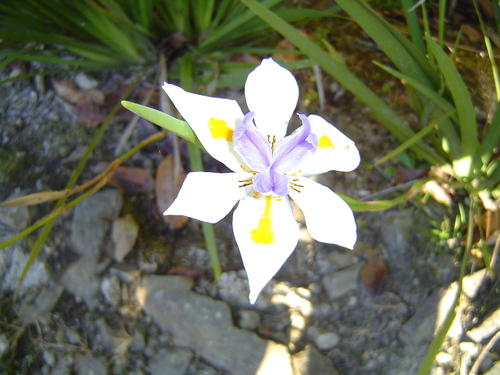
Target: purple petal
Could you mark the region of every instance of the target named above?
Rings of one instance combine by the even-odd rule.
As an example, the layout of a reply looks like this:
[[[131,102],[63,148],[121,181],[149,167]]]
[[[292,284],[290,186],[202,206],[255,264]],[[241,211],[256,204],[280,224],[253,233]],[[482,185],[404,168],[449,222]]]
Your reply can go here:
[[[259,173],[253,177],[254,191],[266,195],[272,194],[284,196],[288,195],[288,176],[276,172],[269,166],[264,172]]]
[[[263,171],[270,166],[272,157],[271,150],[269,143],[261,133],[256,128],[252,121],[255,112],[250,112],[245,115],[241,124],[235,128],[233,136],[233,145],[234,149],[243,159],[249,168],[255,171],[259,172]]]
[[[317,137],[311,131],[311,126],[307,117],[302,114],[298,114],[302,121],[303,125],[294,132],[277,143],[274,152],[274,159],[272,169],[279,173],[286,173],[291,171],[307,157],[315,152],[317,147]]]

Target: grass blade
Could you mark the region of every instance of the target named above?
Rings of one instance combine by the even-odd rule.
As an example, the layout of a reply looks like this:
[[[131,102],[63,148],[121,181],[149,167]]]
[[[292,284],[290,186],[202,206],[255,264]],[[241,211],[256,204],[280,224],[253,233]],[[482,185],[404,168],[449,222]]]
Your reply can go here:
[[[278,32],[285,37],[300,50],[347,89],[351,92],[370,109],[374,117],[388,129],[394,136],[403,141],[412,136],[414,132],[401,120],[397,114],[393,111],[374,93],[356,77],[344,66],[331,58],[328,54],[289,24],[259,3],[254,0],[240,0],[261,18]],[[436,152],[423,142],[419,142],[413,146],[413,150],[426,160],[432,164],[441,164],[445,162]]]

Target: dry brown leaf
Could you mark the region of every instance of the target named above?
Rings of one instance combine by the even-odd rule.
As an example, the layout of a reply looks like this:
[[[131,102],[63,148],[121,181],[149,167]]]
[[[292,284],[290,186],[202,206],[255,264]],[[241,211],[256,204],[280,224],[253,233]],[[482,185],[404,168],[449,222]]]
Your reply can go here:
[[[434,180],[427,181],[422,187],[422,192],[428,193],[438,202],[445,205],[450,206],[452,203],[452,198],[450,194],[440,184]]]
[[[130,214],[122,218],[118,218],[113,221],[112,230],[112,239],[115,246],[114,249],[114,257],[116,260],[121,262],[130,251],[133,247],[136,241],[138,235],[139,227],[135,221],[132,215]]]
[[[62,80],[53,80],[53,86],[59,96],[68,102],[75,103],[80,100],[83,95],[82,91],[78,89],[75,83],[69,80],[66,79]]]
[[[186,174],[180,162],[177,167],[175,165],[173,155],[170,154],[163,159],[159,165],[157,170],[155,187],[157,206],[160,213],[163,213],[172,203],[176,197],[184,181]],[[179,229],[187,223],[188,218],[184,216],[163,216],[164,222],[168,225],[170,229],[175,230]]]
[[[154,181],[152,176],[145,169],[136,167],[123,167],[121,166],[116,169],[109,182],[109,184],[130,193],[149,193],[153,191],[154,187]],[[101,162],[92,168],[93,173],[102,173],[109,165],[109,163]]]
[[[378,295],[382,290],[383,283],[385,279],[387,272],[387,267],[383,261],[376,259],[367,263],[361,268],[360,273],[360,283],[364,291],[368,293],[371,297]]]
[[[483,40],[483,37],[481,33],[472,26],[468,24],[463,24],[462,27],[462,31],[472,43],[477,43]]]
[[[102,123],[107,116],[106,110],[85,96],[82,96],[73,108],[72,113],[76,116],[78,121],[84,123],[90,127],[94,127]]]

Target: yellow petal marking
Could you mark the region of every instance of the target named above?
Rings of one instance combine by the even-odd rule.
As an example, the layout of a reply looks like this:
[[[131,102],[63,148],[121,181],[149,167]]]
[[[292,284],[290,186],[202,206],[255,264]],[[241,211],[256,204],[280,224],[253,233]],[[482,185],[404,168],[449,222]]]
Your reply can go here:
[[[332,143],[329,138],[325,135],[322,136],[318,138],[318,144],[317,148],[319,149],[323,148],[330,147],[334,148]]]
[[[210,117],[208,123],[209,128],[211,136],[215,139],[222,138],[226,140],[227,141],[232,141],[232,139],[234,131],[228,127],[226,122],[222,120],[218,120],[212,117]]]
[[[250,237],[252,241],[258,244],[262,244],[267,245],[273,243],[273,237],[274,233],[271,229],[271,219],[270,215],[271,211],[271,204],[272,196],[265,196],[265,203],[263,212],[258,222],[257,228],[250,230]]]

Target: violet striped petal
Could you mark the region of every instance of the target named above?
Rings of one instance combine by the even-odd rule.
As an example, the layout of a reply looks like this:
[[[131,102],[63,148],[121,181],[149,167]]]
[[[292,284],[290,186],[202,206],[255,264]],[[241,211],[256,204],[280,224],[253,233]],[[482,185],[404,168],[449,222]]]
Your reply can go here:
[[[233,136],[233,145],[234,149],[242,158],[250,169],[257,172],[263,171],[270,166],[272,157],[271,150],[269,143],[261,133],[256,128],[252,121],[254,116],[254,112],[250,112],[245,115],[241,124],[235,128]]]
[[[279,173],[286,173],[291,172],[306,158],[314,153],[317,147],[317,137],[311,133],[311,126],[307,117],[302,114],[298,114],[302,121],[303,125],[294,132],[277,143],[274,151],[272,169]]]

